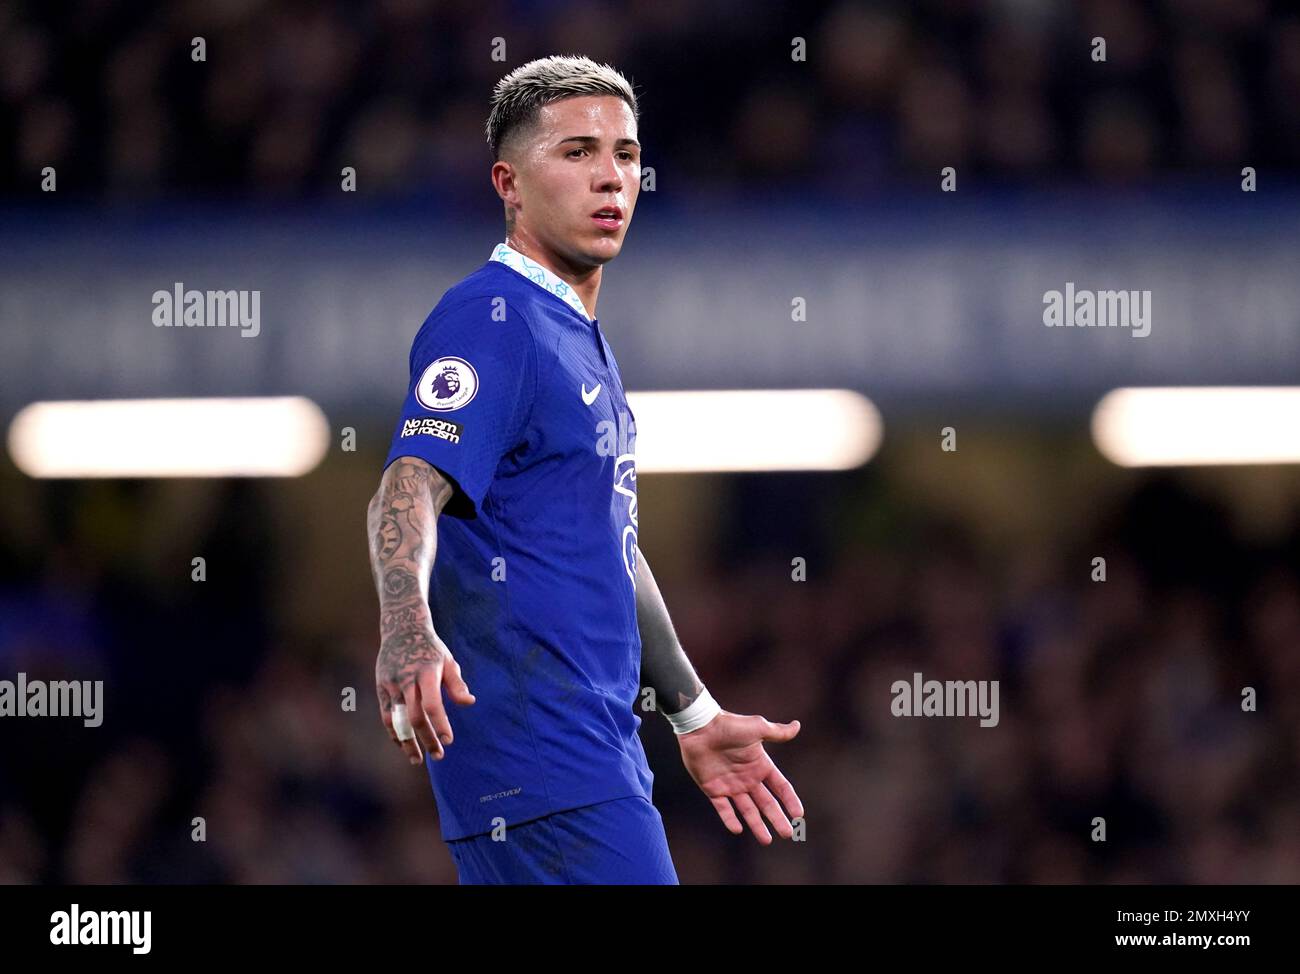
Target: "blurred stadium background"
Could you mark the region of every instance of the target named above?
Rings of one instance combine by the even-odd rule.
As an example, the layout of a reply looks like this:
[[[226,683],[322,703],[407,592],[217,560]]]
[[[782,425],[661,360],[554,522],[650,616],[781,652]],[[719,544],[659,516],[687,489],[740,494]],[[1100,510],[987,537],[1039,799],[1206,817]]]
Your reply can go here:
[[[1264,0],[745,3],[627,2],[125,3],[0,3],[0,420],[34,401],[169,396],[307,395],[329,417],[330,449],[302,478],[36,479],[0,458],[0,678],[105,679],[104,724],[15,718],[0,723],[0,879],[6,882],[455,882],[426,777],[398,757],[378,722],[372,691],[377,619],[362,525],[406,384],[409,339],[445,288],[481,264],[503,232],[482,132],[491,85],[513,66],[550,53],[583,53],[624,70],[642,96],[641,138],[657,187],[643,194],[622,256],[607,269],[599,312],[630,390],[841,387],[862,392],[881,410],[884,440],[867,465],[840,472],[642,474],[640,538],[688,653],[724,708],[804,723],[799,739],[772,752],[808,808],[808,842],[769,847],[727,834],[682,768],[665,722],[644,714],[643,734],[679,875],[689,882],[1300,882],[1300,472],[1291,464],[1119,467],[1103,457],[1089,430],[1095,403],[1117,386],[1294,384],[1300,359],[1300,13]],[[892,718],[889,685],[918,671],[933,679],[1000,679],[1001,723]],[[1042,296],[1065,285],[1152,290],[1152,333],[1043,328]],[[174,286],[262,291],[262,333],[154,328],[150,295]],[[938,192],[943,166],[956,168],[957,193]],[[1089,840],[1093,817],[1107,818],[1107,842]],[[192,557],[207,559],[207,582],[190,581]],[[192,817],[207,819],[207,842],[190,841]],[[357,712],[340,709],[341,688],[357,688]],[[1090,60],[1092,37],[1107,38],[1107,61]],[[807,38],[807,61],[791,61],[791,38]],[[1241,711],[1245,686],[1259,691],[1258,712]],[[939,450],[945,426],[957,429],[957,452]],[[340,191],[344,166],[356,168],[357,192]],[[1107,581],[1091,581],[1093,557],[1107,559]],[[1242,192],[1243,167],[1257,170],[1258,191]],[[807,582],[790,580],[795,557],[807,559]],[[57,191],[41,192],[43,168],[55,167]],[[807,321],[791,321],[793,298],[807,300]]]

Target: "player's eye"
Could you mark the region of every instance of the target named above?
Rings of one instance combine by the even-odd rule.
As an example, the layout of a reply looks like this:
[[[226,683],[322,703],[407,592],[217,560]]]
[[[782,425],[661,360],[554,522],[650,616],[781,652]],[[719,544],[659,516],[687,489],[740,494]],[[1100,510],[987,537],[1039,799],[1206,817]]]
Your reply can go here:
[[[572,156],[576,153],[585,151],[586,150],[580,147],[569,151],[567,154],[568,156]]]

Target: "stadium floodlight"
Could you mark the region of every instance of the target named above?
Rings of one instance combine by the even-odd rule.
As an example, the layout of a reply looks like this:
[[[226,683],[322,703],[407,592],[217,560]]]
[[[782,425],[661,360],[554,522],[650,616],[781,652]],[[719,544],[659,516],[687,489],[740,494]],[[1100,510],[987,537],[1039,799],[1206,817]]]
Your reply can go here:
[[[1094,409],[1091,425],[1094,442],[1103,455],[1117,465],[1130,467],[1145,466],[1264,464],[1300,463],[1300,387],[1242,387],[1160,387],[1115,389],[1105,395]]]
[[[329,430],[325,416],[315,403],[303,397],[271,397],[267,398],[201,398],[32,402],[13,418],[8,433],[8,449],[17,467],[34,478],[170,477],[288,477],[304,475],[318,464],[328,448]]]
[[[638,473],[806,470],[842,470],[862,465],[877,451],[884,428],[877,408],[863,395],[846,389],[805,389],[801,390],[737,390],[628,392],[628,403],[636,419],[636,452]]]

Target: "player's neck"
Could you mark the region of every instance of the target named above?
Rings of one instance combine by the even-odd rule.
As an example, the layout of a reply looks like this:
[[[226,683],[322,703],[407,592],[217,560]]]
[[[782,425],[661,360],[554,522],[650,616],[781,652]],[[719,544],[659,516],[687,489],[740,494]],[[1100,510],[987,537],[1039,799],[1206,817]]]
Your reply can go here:
[[[577,267],[573,266],[526,234],[516,230],[507,234],[506,243],[524,256],[546,268],[574,289],[591,319],[596,317],[595,311],[602,275],[602,265]]]

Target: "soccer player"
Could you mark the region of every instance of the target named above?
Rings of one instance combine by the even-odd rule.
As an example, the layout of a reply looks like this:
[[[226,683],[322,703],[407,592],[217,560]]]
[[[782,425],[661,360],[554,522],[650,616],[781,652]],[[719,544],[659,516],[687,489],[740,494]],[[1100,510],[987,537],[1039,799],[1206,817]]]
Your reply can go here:
[[[367,520],[382,625],[375,679],[383,724],[413,764],[425,763],[461,883],[677,883],[633,707],[645,693],[674,727],[685,766],[733,835],[748,826],[762,845],[773,841],[763,817],[786,839],[803,810],[795,791],[764,750],[763,742],[789,741],[800,727],[720,710],[680,646],[651,570],[639,551],[633,415],[625,397],[617,362],[594,314],[604,265],[618,255],[637,200],[641,173],[636,96],[621,73],[583,57],[556,56],[527,63],[497,82],[487,125],[494,188],[505,204],[506,238],[479,269],[446,291],[413,340],[409,389]],[[442,692],[457,706],[450,720]]]

